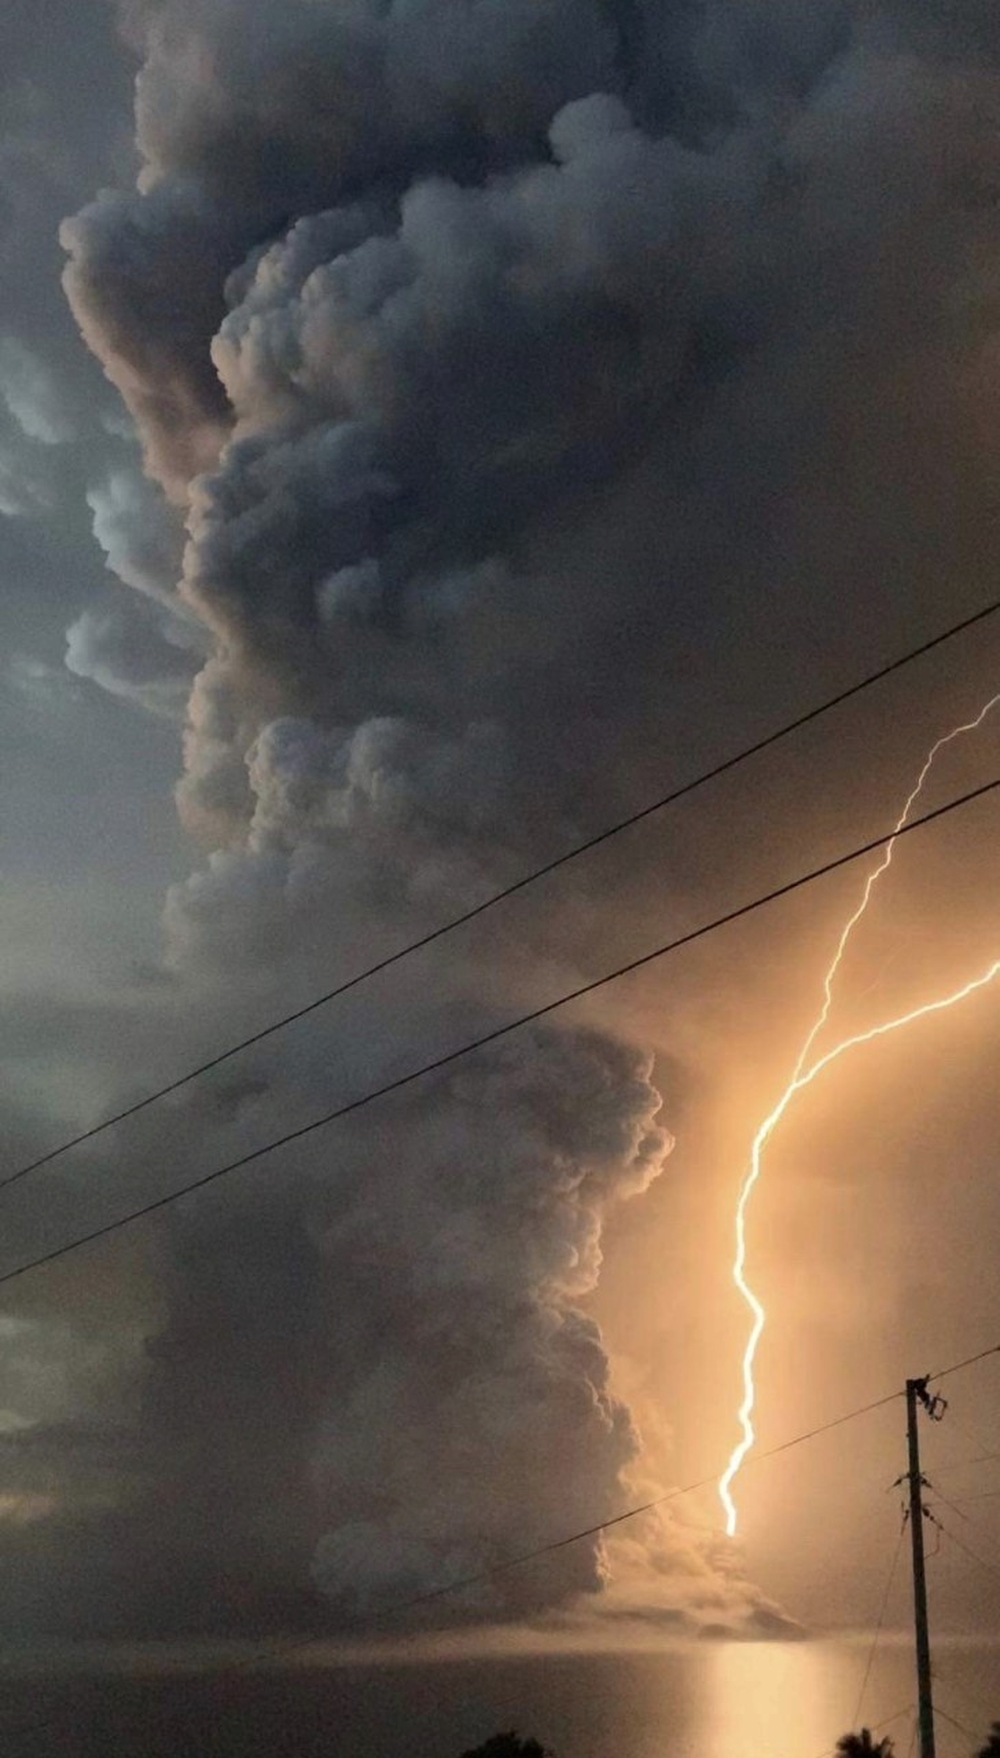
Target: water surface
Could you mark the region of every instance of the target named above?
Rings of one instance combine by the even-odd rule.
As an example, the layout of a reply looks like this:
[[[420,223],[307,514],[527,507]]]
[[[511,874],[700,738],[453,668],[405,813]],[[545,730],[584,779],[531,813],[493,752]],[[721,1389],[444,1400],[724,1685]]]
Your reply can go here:
[[[820,1758],[854,1722],[871,1642],[859,1640],[692,1645],[640,1652],[574,1652],[447,1660],[414,1653],[407,1661],[301,1659],[281,1666],[207,1670],[152,1654],[119,1655],[102,1669],[67,1666],[65,1655],[27,1665],[8,1658],[0,1674],[0,1752],[47,1758],[322,1758],[453,1758],[501,1728],[515,1727],[544,1741],[562,1758]],[[940,1706],[938,1758],[966,1758],[1000,1712],[1000,1651],[993,1645],[943,1644],[935,1663]],[[881,1644],[861,1705],[861,1721],[887,1724],[901,1758],[912,1750],[914,1684],[911,1654],[902,1642]]]

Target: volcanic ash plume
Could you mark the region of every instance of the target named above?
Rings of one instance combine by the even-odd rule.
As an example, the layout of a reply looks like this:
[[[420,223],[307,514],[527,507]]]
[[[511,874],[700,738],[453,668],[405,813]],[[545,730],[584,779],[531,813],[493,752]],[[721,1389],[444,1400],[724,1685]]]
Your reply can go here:
[[[349,1176],[357,1195],[321,1225],[322,1257],[354,1316],[339,1350],[314,1465],[329,1527],[316,1552],[314,1578],[332,1596],[375,1608],[384,1589],[413,1591],[469,1575],[591,1519],[595,1505],[609,1512],[619,1502],[621,1472],[636,1454],[636,1435],[627,1409],[612,1395],[600,1331],[576,1304],[597,1281],[603,1220],[613,1204],[647,1189],[670,1143],[654,1121],[659,1105],[644,1057],[600,1035],[535,1032],[396,1106],[383,1156],[362,1140]],[[500,1576],[485,1603],[535,1604],[602,1582],[602,1547],[592,1540],[562,1553],[544,1571]]]
[[[997,25],[974,0],[949,7],[947,54],[929,7],[644,0],[425,0],[411,7],[304,0],[132,0],[125,23],[137,51],[138,189],[105,193],[64,227],[67,291],[85,337],[122,393],[165,507],[152,543],[145,496],[120,481],[92,504],[109,561],[138,592],[149,642],[85,622],[73,634],[70,662],[107,687],[167,714],[189,689],[179,809],[207,858],[167,901],[168,954],[179,974],[214,971],[225,992],[320,946],[334,967],[355,935],[431,923],[599,823],[662,752],[671,689],[684,706],[686,639],[738,605],[770,638],[777,594],[807,578],[815,611],[846,576],[870,619],[911,537],[907,483],[875,493],[886,472],[914,471],[927,519],[937,478],[913,440],[934,397],[951,405],[958,309],[975,329],[977,240],[987,222],[967,172],[995,160]],[[286,1199],[307,1204],[322,1296],[309,1343],[326,1385],[308,1399],[308,1473],[322,1518],[313,1576],[338,1603],[373,1606],[381,1593],[431,1585],[619,1507],[635,1435],[611,1390],[601,1337],[576,1303],[594,1284],[605,1214],[655,1176],[664,1150],[646,1058],[610,1037],[549,1033],[496,1052],[324,1146],[325,1163]],[[567,1553],[530,1598],[599,1579],[594,1545]],[[420,1044],[422,999],[406,1013],[388,1001],[373,1040]],[[509,996],[470,967],[446,980],[487,1014]],[[214,1341],[186,1327],[186,1371],[211,1377]],[[954,574],[975,581],[981,560],[952,535]],[[839,439],[837,506],[816,489]],[[164,572],[184,530],[180,588]]]
[[[348,1620],[467,1576],[622,1508],[622,1473],[635,1459],[638,1441],[629,1411],[613,1393],[601,1331],[578,1307],[597,1281],[603,1223],[615,1205],[646,1190],[669,1150],[647,1057],[601,1034],[534,1031],[388,1102],[375,1129],[347,1132],[277,1189],[265,1180],[227,1200],[222,1195],[173,1219],[166,1284],[167,1323],[153,1345],[145,1389],[146,1442],[160,1485],[146,1512],[163,1545],[203,1579],[205,1595],[222,1595],[227,1574],[292,1591],[295,1561]],[[542,1571],[513,1571],[461,1602],[466,1611],[537,1608],[604,1583],[604,1547],[595,1538],[557,1554]]]

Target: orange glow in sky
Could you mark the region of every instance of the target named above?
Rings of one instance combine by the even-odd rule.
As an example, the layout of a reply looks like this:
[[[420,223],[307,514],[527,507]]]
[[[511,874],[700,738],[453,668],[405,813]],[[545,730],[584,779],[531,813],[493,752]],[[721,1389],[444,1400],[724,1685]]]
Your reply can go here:
[[[936,741],[927,756],[895,826],[895,831],[864,883],[859,902],[842,929],[823,983],[823,1000],[815,1020],[803,1042],[787,1086],[758,1129],[752,1144],[749,1166],[740,1187],[735,1214],[736,1247],[732,1268],[732,1280],[751,1314],[751,1325],[742,1360],[742,1400],[737,1416],[741,1433],[717,1486],[729,1537],[737,1533],[738,1515],[731,1487],[755,1439],[753,1416],[756,1399],[754,1368],[758,1346],[766,1323],[766,1309],[746,1278],[746,1218],[749,1201],[761,1174],[763,1151],[793,1098],[847,1051],[957,1004],[992,982],[1000,972],[1000,959],[995,960],[984,971],[946,993],[908,1011],[839,1040],[811,1060],[814,1045],[828,1021],[832,1005],[834,984],[851,935],[867,910],[875,885],[892,863],[896,836],[907,822],[940,751],[951,742],[977,729],[1000,700],[999,692],[984,705],[975,718],[956,727]]]

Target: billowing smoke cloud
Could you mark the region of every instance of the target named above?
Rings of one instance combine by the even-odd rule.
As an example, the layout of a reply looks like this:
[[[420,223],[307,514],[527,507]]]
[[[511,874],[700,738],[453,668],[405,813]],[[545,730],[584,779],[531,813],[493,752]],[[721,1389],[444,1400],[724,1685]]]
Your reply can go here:
[[[689,657],[715,621],[758,637],[781,607],[788,653],[809,643],[812,616],[848,572],[851,618],[877,616],[911,554],[914,492],[929,516],[955,492],[948,470],[928,473],[920,433],[952,433],[956,472],[969,466],[993,302],[984,248],[995,235],[1000,29],[985,4],[954,0],[946,26],[924,5],[642,0],[440,0],[391,8],[300,0],[136,0],[127,21],[138,50],[139,189],[105,194],[64,227],[67,291],[84,335],[132,412],[148,471],[187,525],[178,599],[211,651],[178,641],[168,688],[190,685],[180,810],[209,855],[167,903],[169,955],[179,969],[243,971],[357,924],[426,921],[562,845],[649,771],[690,701]],[[293,1325],[277,1300],[270,1360],[284,1362],[288,1446],[265,1467],[245,1454],[261,1388],[248,1366],[266,1328],[252,1290],[270,1225],[238,1229],[239,1263],[214,1227],[207,1256],[173,1260],[179,1293],[149,1385],[149,1418],[185,1430],[179,1362],[199,1389],[189,1401],[208,1440],[180,1448],[190,1483],[239,1484],[246,1509],[267,1485],[309,1479],[318,1528],[311,1577],[337,1606],[358,1609],[474,1571],[506,1553],[617,1509],[637,1443],[596,1327],[578,1305],[596,1279],[605,1215],[656,1175],[665,1149],[647,1060],[612,1037],[546,1034],[497,1053],[373,1121],[286,1201],[305,1205],[289,1260],[316,1295]],[[136,553],[132,493],[119,484],[94,503],[98,535],[121,578],[175,617],[169,539]],[[163,668],[90,619],[70,638],[73,668],[161,702]],[[601,1584],[603,1550],[570,1551],[515,1605]],[[948,567],[976,588],[984,553],[950,520]],[[915,570],[913,601],[933,601],[937,582]]]
[[[316,1553],[313,1576],[330,1596],[375,1607],[386,1588],[412,1591],[477,1572],[510,1554],[515,1508],[522,1549],[572,1524],[585,1525],[594,1502],[610,1510],[637,1445],[631,1418],[612,1393],[600,1332],[575,1304],[597,1282],[603,1217],[621,1198],[641,1193],[659,1170],[668,1142],[653,1121],[659,1105],[644,1058],[602,1037],[534,1034],[400,1107],[390,1123],[392,1154],[374,1158],[370,1144],[353,1177],[355,1198],[322,1226],[322,1250],[354,1316],[341,1343],[341,1371],[322,1423],[314,1469],[330,1525]],[[542,1596],[600,1584],[601,1551],[583,1545],[564,1554],[543,1581]],[[524,1585],[513,1578],[497,1585],[501,1600],[522,1598]]]
[[[537,1034],[387,1107],[375,1132],[358,1130],[293,1175],[291,1189],[235,1193],[175,1220],[168,1258],[167,1323],[154,1343],[145,1388],[146,1440],[159,1487],[148,1515],[172,1554],[198,1557],[220,1618],[234,1613],[225,1603],[225,1579],[255,1577],[287,1595],[313,1580],[343,1619],[386,1610],[391,1601],[487,1568],[518,1547],[617,1507],[638,1440],[628,1411],[614,1395],[599,1329],[577,1306],[597,1280],[603,1219],[615,1204],[646,1189],[670,1144],[655,1120],[660,1105],[645,1057],[599,1034]],[[602,1581],[602,1547],[591,1544],[566,1553],[542,1579],[503,1578],[475,1601],[478,1610],[539,1605]]]

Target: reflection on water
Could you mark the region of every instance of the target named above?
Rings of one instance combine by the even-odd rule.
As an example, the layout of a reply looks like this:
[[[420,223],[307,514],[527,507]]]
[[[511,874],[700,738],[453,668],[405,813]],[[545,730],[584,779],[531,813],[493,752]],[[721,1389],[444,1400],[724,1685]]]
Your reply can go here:
[[[868,1640],[734,1645],[713,1647],[704,1669],[697,1669],[699,1752],[706,1758],[822,1758],[840,1734],[863,1723],[891,1735],[900,1758],[915,1749],[914,1662],[908,1641],[890,1640],[880,1645],[866,1680],[872,1642]],[[937,1701],[982,1742],[994,1717],[1000,1716],[1000,1653],[994,1644],[942,1645],[936,1671]],[[939,1758],[969,1758],[973,1743],[941,1714],[937,1734]]]
[[[307,1664],[261,1672],[172,1669],[135,1658],[98,1672],[42,1667],[29,1674],[9,1661],[0,1671],[0,1751],[11,1758],[22,1752],[39,1758],[280,1758],[453,1758],[503,1727],[533,1733],[563,1758],[822,1758],[854,1720],[871,1644],[861,1641],[707,1644],[645,1652],[520,1654],[490,1659],[439,1660],[414,1652],[408,1663]],[[937,1686],[943,1710],[971,1731],[971,1739],[942,1718],[938,1758],[968,1758],[1000,1710],[1000,1651],[995,1645],[941,1646]],[[871,1726],[890,1718],[899,1758],[911,1751],[913,1668],[907,1645],[883,1642],[867,1685],[861,1719]],[[15,1741],[5,1730],[47,1717],[52,1725]]]
[[[799,1642],[714,1646],[698,1674],[700,1746],[706,1758],[740,1753],[742,1758],[782,1758],[786,1754],[812,1758],[825,1749],[851,1724],[860,1686],[854,1683],[854,1661],[866,1659],[850,1650],[832,1650],[830,1645]],[[873,1701],[864,1708],[877,1720]],[[907,1703],[906,1694],[887,1711]]]

